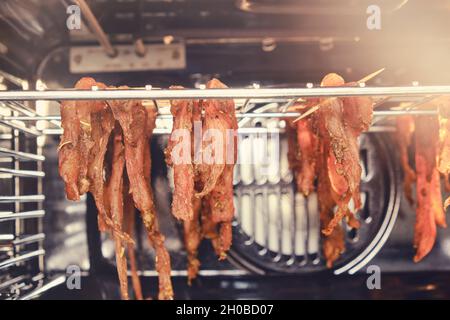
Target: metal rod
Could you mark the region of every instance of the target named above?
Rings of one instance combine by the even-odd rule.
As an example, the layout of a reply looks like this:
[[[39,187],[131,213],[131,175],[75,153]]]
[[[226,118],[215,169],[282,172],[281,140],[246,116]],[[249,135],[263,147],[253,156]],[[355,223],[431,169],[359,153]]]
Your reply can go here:
[[[282,133],[285,131],[281,128],[275,128],[253,127],[246,128],[238,128],[238,134],[252,134],[259,133],[263,134],[270,133]],[[381,132],[390,131],[394,132],[396,127],[388,126],[372,126],[369,128],[369,132]],[[41,134],[48,135],[61,135],[64,131],[61,129],[44,129]],[[170,128],[155,128],[153,132],[154,135],[163,135],[172,133]]]
[[[86,90],[79,90],[31,91],[0,91],[0,101],[11,100],[9,101],[28,100],[103,100],[138,99],[152,100],[155,99],[230,99],[235,98],[239,99],[262,98],[327,97],[362,96],[409,96],[432,95],[450,95],[450,86],[399,86],[395,87],[327,87],[305,88],[256,88],[228,89],[191,89],[169,90],[153,90],[131,89],[122,90],[118,89]]]
[[[22,195],[20,196],[0,196],[0,203],[4,203],[25,202],[41,202],[45,200],[45,196],[43,195]]]
[[[20,255],[19,255],[13,258],[8,259],[4,261],[0,262],[0,269],[3,269],[20,262],[32,259],[33,258],[38,257],[45,254],[45,250],[38,250]]]
[[[103,29],[100,25],[97,19],[88,5],[85,0],[76,0],[76,2],[79,6],[87,22],[100,44],[104,49],[108,56],[113,57],[117,54],[116,50],[112,46],[108,37],[105,33]]]
[[[1,106],[11,109],[11,110],[19,112],[28,116],[33,116],[38,114],[34,111],[34,110],[27,106],[17,101],[3,101],[0,103],[0,107]]]
[[[236,118],[296,118],[302,114],[298,112],[262,112],[260,113],[236,113]],[[390,116],[413,115],[436,115],[438,111],[434,110],[390,110],[386,111],[373,111],[374,116]],[[57,115],[53,115],[51,116],[35,116],[31,117],[27,116],[6,116],[2,118],[5,121],[19,120],[22,121],[46,120],[48,121],[57,120],[61,120],[61,117]],[[169,114],[158,114],[157,119],[167,120],[171,120],[173,116]]]
[[[13,157],[13,158],[28,161],[44,161],[45,157],[44,156],[28,153],[17,151],[11,150],[6,148],[0,147],[0,156]]]
[[[53,280],[52,280],[44,285],[21,297],[20,300],[30,300],[38,297],[42,294],[66,282],[66,277],[64,276],[60,276]]]
[[[23,235],[13,241],[12,244],[15,246],[23,245],[33,243],[44,240],[45,238],[45,234],[43,233],[39,233],[37,234],[27,235]]]
[[[42,171],[24,170],[20,170],[4,168],[0,168],[0,174],[7,174],[18,177],[25,177],[34,178],[45,177],[45,173]]]
[[[0,118],[0,125],[2,125],[2,124],[13,129],[19,130],[20,131],[26,134],[31,134],[29,135],[38,136],[42,134],[40,132],[35,130],[35,129],[24,127],[13,122],[10,122],[1,120],[2,118],[1,116]]]
[[[19,213],[7,212],[0,212],[0,222],[3,221],[9,221],[19,219],[39,218],[44,216],[45,212],[44,210],[33,210],[35,211],[17,212]]]

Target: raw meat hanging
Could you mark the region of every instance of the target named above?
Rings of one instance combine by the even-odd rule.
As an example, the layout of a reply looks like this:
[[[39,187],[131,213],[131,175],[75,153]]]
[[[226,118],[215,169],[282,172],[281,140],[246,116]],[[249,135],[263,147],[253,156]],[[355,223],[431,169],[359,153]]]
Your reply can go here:
[[[64,130],[59,149],[59,171],[65,183],[67,197],[71,200],[79,200],[81,195],[88,191],[93,194],[99,214],[99,230],[110,232],[115,243],[116,259],[122,298],[128,300],[127,261],[125,255],[126,251],[130,258],[133,286],[136,298],[142,299],[142,292],[137,272],[133,243],[131,236],[134,224],[134,205],[138,208],[142,216],[149,240],[156,253],[156,268],[159,274],[159,299],[173,299],[173,291],[170,276],[170,257],[164,246],[164,237],[159,230],[150,182],[151,157],[149,143],[155,125],[156,111],[153,106],[144,106],[141,101],[130,100],[112,101],[64,101],[61,106],[62,126]],[[76,89],[89,89],[94,85],[101,88],[106,88],[105,84],[97,83],[93,78],[83,78],[76,85]]]
[[[200,262],[197,257],[198,247],[203,237],[211,239],[214,248],[220,259],[224,259],[231,245],[231,222],[234,216],[233,192],[232,175],[237,156],[237,139],[236,135],[237,123],[234,104],[233,100],[209,100],[203,101],[181,100],[173,100],[171,104],[171,112],[174,117],[173,131],[169,139],[168,147],[165,151],[166,163],[173,168],[174,184],[172,211],[175,217],[184,220],[184,237],[188,258],[188,280],[189,284],[195,278],[199,270]],[[227,88],[218,79],[213,79],[207,83],[206,88]],[[171,87],[171,89],[179,89],[182,87]],[[199,129],[194,131],[195,126]]]
[[[373,103],[372,98],[362,97],[345,98],[309,99],[306,104],[300,106],[300,110],[306,112],[318,105],[318,110],[308,118],[304,118],[294,122],[288,121],[289,152],[288,157],[290,167],[294,172],[297,191],[307,197],[312,191],[317,191],[320,211],[320,219],[324,234],[323,245],[323,251],[328,267],[331,267],[345,249],[344,232],[339,222],[345,217],[348,225],[353,228],[359,228],[359,222],[354,215],[361,207],[359,187],[361,178],[361,172],[358,143],[358,137],[369,128],[372,121]],[[352,86],[356,83],[345,84],[344,80],[338,74],[328,74],[322,81],[321,86]],[[353,200],[355,213],[350,211],[349,203]],[[299,110],[298,106],[292,109]],[[317,189],[314,185],[317,180]],[[332,210],[337,207],[336,213]]]
[[[404,190],[409,202],[413,202],[411,193],[412,183],[416,181],[416,219],[414,231],[414,240],[413,244],[416,249],[414,261],[419,262],[430,253],[435,243],[437,232],[437,225],[444,228],[447,226],[446,222],[445,211],[448,205],[448,199],[443,203],[442,197],[440,173],[444,176],[448,191],[448,183],[450,147],[449,124],[448,120],[450,101],[448,97],[439,97],[421,106],[423,109],[438,110],[438,116],[418,116],[414,118],[407,116],[403,116],[397,119],[397,142],[400,149],[402,166],[404,173]],[[411,143],[411,137],[415,132],[415,171],[409,166],[410,160],[408,156],[407,148]]]

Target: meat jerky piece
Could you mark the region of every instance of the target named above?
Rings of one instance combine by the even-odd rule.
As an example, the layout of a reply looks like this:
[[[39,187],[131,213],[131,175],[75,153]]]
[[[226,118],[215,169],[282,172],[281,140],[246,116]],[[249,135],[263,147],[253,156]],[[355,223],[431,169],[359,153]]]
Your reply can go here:
[[[436,236],[436,224],[445,226],[445,219],[442,207],[437,203],[442,203],[440,191],[440,183],[436,160],[438,136],[438,120],[434,117],[422,116],[416,118],[415,124],[416,130],[416,156],[415,156],[417,180],[417,201],[416,218],[414,240],[414,245],[416,249],[415,262],[422,260],[431,250],[435,242]]]
[[[403,187],[407,200],[412,204],[414,201],[412,194],[412,186],[416,179],[416,175],[414,171],[409,164],[408,148],[412,142],[412,136],[414,132],[414,118],[411,116],[404,116],[396,118],[396,126],[397,130],[396,135],[396,139],[397,145],[400,151],[401,163],[403,170],[404,174]]]
[[[450,172],[450,97],[442,97],[435,100],[435,104],[437,105],[439,114],[439,122],[440,126],[439,133],[439,142],[438,165],[438,170],[443,174],[445,178],[446,188],[447,191],[450,191],[450,184],[449,180]],[[450,207],[450,196],[445,200],[444,207],[445,211],[449,205]]]
[[[202,165],[201,175],[203,184],[203,189],[200,195],[210,193],[209,202],[210,202],[211,214],[213,221],[220,224],[220,231],[219,235],[220,243],[220,259],[224,258],[231,245],[231,223],[234,216],[233,185],[233,172],[237,157],[237,121],[235,115],[235,108],[233,100],[209,100],[204,103],[205,110],[204,127],[204,134],[211,128],[221,135],[223,150],[214,150],[214,155],[221,164],[212,164],[205,170],[205,165]],[[226,88],[226,86],[217,79],[212,79],[207,84],[207,88]],[[209,175],[205,174],[207,171]]]
[[[318,154],[318,150],[319,142],[318,137],[313,128],[312,118],[306,118],[293,123],[288,122],[288,159],[290,167],[294,174],[296,183],[297,191],[302,193],[306,197],[315,190],[314,184],[316,176],[316,165]],[[290,133],[292,130],[295,132]]]
[[[236,143],[237,139],[236,137],[237,121],[235,115],[235,108],[233,100],[207,100],[202,102],[205,112],[203,123],[203,156],[202,163],[199,168],[203,184],[203,190],[195,196],[201,197],[208,194],[216,185],[219,179],[226,167],[233,168],[236,161],[237,151]],[[211,79],[206,86],[208,88],[226,88],[228,87],[216,79]]]
[[[126,233],[130,235],[131,238],[134,238],[135,216],[135,208],[133,204],[133,200],[131,195],[129,192],[129,183],[128,178],[125,174],[124,181],[124,187],[123,191],[124,203],[124,229]],[[139,277],[137,273],[138,270],[137,265],[135,250],[134,246],[128,242],[127,247],[127,251],[130,262],[131,277],[133,288],[134,293],[137,300],[143,300],[143,297],[141,285]]]
[[[78,187],[78,180],[80,169],[80,148],[79,144],[80,124],[77,118],[76,113],[75,101],[63,101],[61,104],[61,120],[63,131],[58,149],[59,159],[59,173],[65,184],[66,195],[69,200],[80,200],[80,193]]]
[[[198,248],[203,238],[202,226],[201,225],[202,210],[205,200],[204,198],[192,197],[193,219],[184,221],[184,241],[187,254],[187,260],[188,284],[191,285],[193,280],[196,278],[200,267],[200,262],[198,258]],[[192,159],[195,159],[197,154],[201,157],[201,135],[193,131],[191,133],[191,153]],[[198,101],[193,101],[192,116],[192,124],[201,128],[202,114],[202,104]],[[193,166],[194,192],[200,192],[203,188],[197,164],[194,161]]]
[[[337,211],[330,223],[323,231],[324,235],[329,235],[338,224],[348,213],[348,204],[351,199],[358,199],[360,179],[361,179],[361,169],[359,161],[359,150],[356,136],[352,128],[345,125],[343,111],[343,101],[340,99],[329,99],[327,100],[322,100],[323,104],[315,114],[318,129],[324,146],[324,150],[328,156],[327,161],[327,168],[332,192],[338,207]],[[344,80],[336,74],[329,74],[322,81],[322,86],[343,86]]]
[[[100,112],[107,108],[105,101],[87,100],[76,101],[76,107],[77,117],[80,124],[80,169],[78,181],[78,184],[80,195],[84,194],[89,191],[89,186],[90,182],[87,176],[89,158],[91,150],[95,143],[92,138],[92,126],[91,122],[92,114]],[[103,88],[107,87],[102,83],[98,83],[92,78],[84,77],[77,82],[75,86],[76,89],[91,89],[94,85]]]
[[[372,123],[373,117],[373,99],[370,97],[346,97],[342,99],[344,106],[343,112],[345,125],[350,128],[355,136],[359,136],[363,132],[367,131]],[[347,86],[357,86],[358,84],[354,82],[344,84]]]
[[[165,151],[166,163],[173,168],[174,188],[172,203],[172,214],[178,219],[188,221],[193,219],[194,176],[194,172],[192,160],[191,134],[193,125],[192,121],[193,101],[187,100],[171,100],[171,112],[173,116],[173,128],[170,136],[168,145]],[[181,89],[184,87],[178,87],[172,86],[171,89]]]
[[[327,154],[324,152],[320,152],[316,169],[317,170],[318,182],[317,192],[319,207],[321,228],[323,229],[327,227],[333,218],[334,214],[333,210],[336,204],[336,203],[332,195],[328,172],[326,164],[327,160]],[[322,249],[326,262],[327,267],[331,268],[335,262],[345,250],[344,231],[339,223],[328,235],[323,235],[322,245]],[[321,151],[325,148],[322,144]]]
[[[211,240],[211,243],[216,254],[219,258],[223,255],[220,243],[218,228],[218,223],[214,222],[212,216],[209,198],[209,196],[207,196],[202,199],[201,216],[201,221],[202,237]]]
[[[89,181],[89,190],[93,196],[95,201],[99,216],[98,218],[99,228],[100,231],[112,231],[124,241],[133,243],[133,241],[126,233],[122,232],[120,226],[113,222],[109,216],[105,207],[104,196],[104,161],[109,139],[114,126],[114,119],[111,110],[105,109],[103,111],[93,114],[91,123],[92,129],[91,133],[94,144],[89,155],[89,159],[87,176]]]
[[[183,228],[184,226],[184,241],[187,253],[188,264],[187,268],[188,276],[188,284],[191,285],[193,279],[195,279],[198,273],[200,265],[200,262],[198,258],[198,248],[202,239],[200,222],[201,204],[201,199],[197,198],[194,198],[193,203],[193,213],[194,215],[192,219],[184,221]]]
[[[150,243],[156,251],[156,269],[159,275],[159,299],[173,299],[173,292],[170,274],[171,270],[170,261],[170,257],[164,245],[164,236],[160,233],[151,189],[147,179],[145,178],[144,161],[144,156],[148,147],[147,124],[147,113],[145,108],[140,101],[135,100],[119,101],[118,100],[109,102],[115,117],[119,122],[123,130],[125,141],[125,149],[126,167],[130,183],[130,191],[132,195],[135,206],[140,212],[147,232]]]
[[[116,126],[113,133],[113,138],[111,154],[111,167],[109,179],[105,187],[105,205],[114,224],[117,225],[119,230],[122,230],[123,224],[124,207],[123,196],[123,177],[125,161],[124,148],[122,134],[120,127]],[[119,235],[115,232],[113,232],[113,236],[115,244],[115,250],[116,262],[122,299],[127,300],[129,299],[128,291],[127,260],[125,254],[125,246]]]

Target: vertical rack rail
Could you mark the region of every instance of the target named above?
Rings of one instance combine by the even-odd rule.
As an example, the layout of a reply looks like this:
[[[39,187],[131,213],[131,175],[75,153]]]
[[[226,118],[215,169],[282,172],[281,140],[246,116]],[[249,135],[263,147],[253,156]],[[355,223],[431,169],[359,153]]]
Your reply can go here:
[[[40,134],[31,122],[14,121],[8,122],[0,121],[0,294],[0,299],[16,299],[40,287],[44,280],[44,256],[43,241],[45,237],[43,232],[42,219],[45,213],[43,206],[44,198],[42,184],[44,175],[42,163],[45,159],[42,153],[42,147],[39,140]],[[34,110],[21,102],[0,102],[0,116],[36,116]]]

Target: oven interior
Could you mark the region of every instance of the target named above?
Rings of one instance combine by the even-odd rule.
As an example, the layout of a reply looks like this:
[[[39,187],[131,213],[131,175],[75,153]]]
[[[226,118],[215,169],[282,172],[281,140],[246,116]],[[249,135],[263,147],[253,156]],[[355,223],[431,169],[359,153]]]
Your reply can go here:
[[[373,80],[373,86],[408,86],[443,85],[450,82],[448,29],[449,1],[372,1],[214,0],[173,0],[88,1],[92,11],[114,47],[121,48],[122,63],[116,63],[99,45],[96,37],[83,17],[80,29],[69,30],[67,8],[77,3],[63,0],[8,0],[0,2],[0,90],[52,90],[71,87],[81,77],[87,75],[106,83],[118,86],[166,88],[175,84],[198,89],[214,76],[233,88],[305,88],[317,85],[325,73],[336,72],[353,81],[381,68],[387,69]],[[320,235],[316,197],[304,198],[295,193],[292,174],[287,165],[287,143],[280,117],[239,118],[239,127],[247,130],[240,144],[240,157],[277,156],[277,170],[266,169],[261,175],[255,165],[236,165],[234,181],[236,214],[233,226],[233,246],[226,261],[217,261],[210,243],[204,242],[200,247],[201,272],[191,287],[186,282],[186,254],[183,248],[182,227],[171,215],[170,172],[163,159],[168,134],[156,134],[152,140],[152,182],[158,214],[172,262],[175,297],[179,299],[241,299],[450,297],[442,285],[450,265],[449,230],[441,229],[432,253],[419,264],[412,263],[415,208],[406,201],[402,191],[402,175],[394,139],[393,117],[382,115],[401,101],[422,101],[428,97],[407,95],[399,100],[387,100],[380,106],[377,121],[359,141],[363,172],[361,188],[364,206],[359,215],[363,225],[358,231],[346,226],[346,251],[332,269],[326,269],[320,249]],[[58,174],[59,102],[47,100],[16,101],[1,99],[0,106],[0,296],[9,299],[120,299],[112,240],[97,230],[97,212],[91,195],[73,203],[66,200],[63,183]],[[155,296],[157,282],[152,253],[145,239],[142,224],[136,223],[138,263],[145,297]],[[243,108],[252,113],[278,112],[290,99],[247,99],[242,102]],[[369,291],[365,285],[368,265],[380,266],[385,280],[382,290]],[[262,143],[253,128],[279,128],[279,149],[273,149],[271,137]],[[374,4],[381,9],[381,30],[371,30],[367,27],[368,7]],[[71,290],[67,284],[70,266],[81,272],[81,290]],[[133,65],[140,42],[152,66]],[[8,120],[8,117],[54,116],[45,120]],[[171,53],[167,55],[157,53],[161,46]]]

